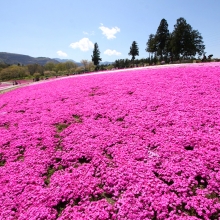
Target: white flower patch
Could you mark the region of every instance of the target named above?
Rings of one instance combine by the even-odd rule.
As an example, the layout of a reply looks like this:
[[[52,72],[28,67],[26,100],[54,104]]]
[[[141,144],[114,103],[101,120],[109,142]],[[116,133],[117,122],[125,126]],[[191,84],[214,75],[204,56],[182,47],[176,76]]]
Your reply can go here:
[[[155,153],[156,152],[150,151],[148,149],[148,157],[152,158],[153,157],[159,157],[159,154]]]
[[[7,114],[7,112],[0,112],[0,116],[1,115]]]

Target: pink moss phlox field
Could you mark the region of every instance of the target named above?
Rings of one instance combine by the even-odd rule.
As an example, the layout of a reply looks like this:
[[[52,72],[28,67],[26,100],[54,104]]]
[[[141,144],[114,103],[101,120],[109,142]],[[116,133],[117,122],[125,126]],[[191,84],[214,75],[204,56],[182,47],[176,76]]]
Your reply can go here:
[[[0,219],[36,220],[99,219],[133,219],[137,220],[152,219],[220,219],[220,66],[217,62],[215,65],[187,66],[172,68],[134,70],[70,78],[25,87],[0,95]]]

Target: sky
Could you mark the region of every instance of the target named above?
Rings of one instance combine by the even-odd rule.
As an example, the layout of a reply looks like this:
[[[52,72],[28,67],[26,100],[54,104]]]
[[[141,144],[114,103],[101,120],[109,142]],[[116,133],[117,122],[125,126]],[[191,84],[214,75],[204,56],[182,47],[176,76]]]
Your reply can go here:
[[[43,57],[69,59],[79,62],[83,59],[91,61],[91,57],[94,47],[94,43],[98,44],[102,61],[107,61],[112,62],[118,59],[132,58],[128,55],[133,40],[137,42],[139,49],[139,55],[137,59],[146,58],[150,55],[145,51],[147,42],[150,34],[155,34],[160,23],[163,18],[167,20],[169,31],[172,32],[177,19],[181,17],[185,18],[188,24],[190,24],[194,30],[198,30],[201,34],[206,47],[205,51],[206,55],[213,54],[213,57],[220,58],[220,0],[113,0],[11,0],[0,0],[0,52],[5,52],[29,55],[33,57]]]

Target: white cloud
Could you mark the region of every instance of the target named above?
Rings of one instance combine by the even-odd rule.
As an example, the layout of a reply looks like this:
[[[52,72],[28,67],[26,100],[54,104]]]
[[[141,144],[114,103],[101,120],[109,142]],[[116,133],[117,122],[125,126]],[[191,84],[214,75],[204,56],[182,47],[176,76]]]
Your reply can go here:
[[[115,50],[112,50],[108,49],[104,51],[104,54],[111,56],[113,55],[120,56],[121,54],[121,53]]]
[[[68,56],[65,52],[59,51],[57,51],[58,56],[63,57],[67,57]]]
[[[88,50],[93,48],[94,46],[94,44],[87,38],[83,38],[77,42],[73,43],[70,44],[70,47],[74,49],[77,49],[78,48],[82,51],[88,51]]]
[[[83,34],[88,35],[88,32],[83,31]]]
[[[103,26],[103,24],[100,24],[102,25],[98,28],[101,30],[102,30],[102,34],[106,36],[108,40],[109,39],[113,39],[116,38],[115,35],[116,33],[120,32],[120,28],[116,27],[111,28],[111,29],[107,27]]]

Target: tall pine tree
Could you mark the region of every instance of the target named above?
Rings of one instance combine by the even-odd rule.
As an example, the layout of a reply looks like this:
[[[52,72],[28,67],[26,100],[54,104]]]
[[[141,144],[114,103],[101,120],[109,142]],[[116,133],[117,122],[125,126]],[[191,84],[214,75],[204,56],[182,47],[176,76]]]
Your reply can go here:
[[[133,63],[134,63],[135,57],[135,56],[139,56],[139,49],[137,44],[136,41],[133,41],[133,42],[130,48],[130,52],[127,54],[132,56]]]
[[[100,58],[100,52],[98,46],[98,45],[96,42],[94,45],[93,55],[91,55],[93,63],[94,63],[94,66],[95,64],[97,68],[95,69],[98,69],[99,62],[103,60]]]
[[[151,34],[150,33],[149,38],[147,44],[147,48],[145,49],[148,53],[149,51],[149,58],[151,54],[152,57],[152,54],[156,52],[157,51],[157,47],[156,42],[155,35]]]
[[[162,58],[164,54],[165,56],[164,50],[166,45],[166,41],[168,40],[169,35],[168,24],[166,20],[164,19],[162,19],[156,33],[155,40],[156,41],[157,55],[158,55]]]

